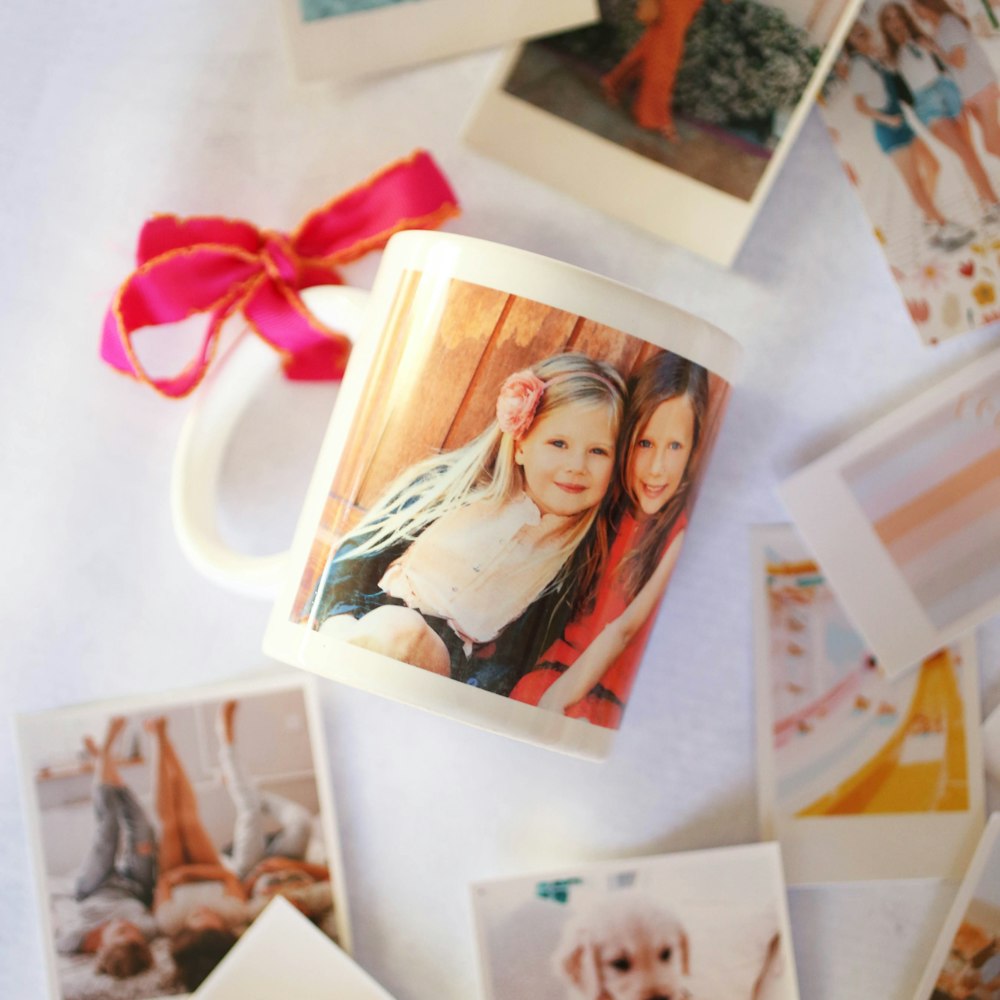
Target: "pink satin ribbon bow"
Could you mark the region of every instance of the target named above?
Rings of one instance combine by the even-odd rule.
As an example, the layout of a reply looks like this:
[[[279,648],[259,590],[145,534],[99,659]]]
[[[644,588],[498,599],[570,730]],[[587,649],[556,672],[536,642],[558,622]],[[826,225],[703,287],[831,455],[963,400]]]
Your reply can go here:
[[[200,383],[211,361],[224,322],[239,311],[253,330],[280,353],[286,377],[305,380],[334,379],[342,376],[351,345],[344,335],[323,326],[308,311],[298,293],[309,286],[344,283],[336,268],[383,246],[395,232],[406,229],[433,228],[459,212],[456,196],[428,153],[421,151],[391,165],[307,216],[291,234],[258,229],[249,222],[210,216],[185,218],[157,214],[143,225],[137,249],[137,268],[118,289],[104,321],[100,355],[107,363],[170,397],[184,397]],[[153,378],[138,361],[131,336],[141,328],[174,323],[202,311],[210,316],[200,348],[179,374],[164,378]]]

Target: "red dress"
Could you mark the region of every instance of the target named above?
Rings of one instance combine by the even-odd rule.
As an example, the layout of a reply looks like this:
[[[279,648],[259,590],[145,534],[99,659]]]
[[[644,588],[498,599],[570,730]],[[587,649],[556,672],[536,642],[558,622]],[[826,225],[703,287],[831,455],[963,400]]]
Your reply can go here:
[[[597,584],[594,607],[590,612],[573,620],[539,660],[540,666],[520,679],[509,697],[535,706],[551,685],[582,653],[606,626],[618,618],[629,604],[617,578],[617,570],[633,547],[641,524],[632,516],[626,513]],[[566,716],[586,719],[592,723],[610,728],[618,728],[634,679],[637,668],[655,619],[652,612],[646,621],[588,694],[564,710]],[[686,516],[682,513],[672,527],[661,553],[661,558],[677,535],[687,525]]]

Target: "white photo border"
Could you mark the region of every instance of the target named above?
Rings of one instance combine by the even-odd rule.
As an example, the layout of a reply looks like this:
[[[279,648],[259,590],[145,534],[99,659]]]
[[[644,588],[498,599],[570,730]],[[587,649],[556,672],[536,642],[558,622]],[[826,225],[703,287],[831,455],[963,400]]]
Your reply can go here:
[[[747,865],[767,866],[770,870],[769,878],[773,888],[773,899],[789,986],[789,1000],[799,1000],[798,981],[780,844],[772,841],[766,842],[709,848],[651,856],[582,862],[574,866],[530,872],[473,882],[469,888],[469,904],[472,911],[476,944],[479,991],[484,1000],[509,1000],[494,993],[488,970],[489,943],[486,924],[479,900],[494,888],[511,889],[519,885],[529,886],[536,883],[569,881],[583,877],[595,879],[620,875],[624,871],[641,872],[645,869],[677,868],[687,865],[709,865],[723,854],[729,862],[737,863],[742,855]]]
[[[340,946],[348,955],[353,952],[342,856],[323,725],[314,678],[296,671],[273,671],[204,686],[173,690],[160,694],[145,694],[77,704],[15,716],[15,728],[21,788],[34,880],[49,996],[54,1000],[63,1000],[56,960],[55,935],[47,889],[49,879],[42,846],[41,809],[29,748],[45,737],[43,732],[65,720],[101,713],[126,716],[207,702],[262,695],[271,692],[302,691],[321,816],[321,828],[331,877],[335,919]],[[172,1000],[168,997],[150,997],[145,1000]]]
[[[811,885],[850,881],[930,877],[961,878],[983,827],[985,797],[976,647],[972,636],[965,636],[958,642],[961,650],[961,687],[965,725],[969,804],[967,810],[951,812],[784,818],[777,816],[775,805],[776,779],[773,740],[769,618],[766,589],[766,544],[786,545],[793,540],[806,554],[806,547],[790,525],[758,525],[751,528],[757,754],[758,814],[761,836],[781,843],[788,885]]]
[[[919,985],[914,995],[914,1000],[928,1000],[947,957],[952,943],[989,860],[994,852],[1000,832],[1000,813],[994,812],[989,818],[951,909],[948,914],[936,943],[930,955]]]
[[[848,615],[869,644],[882,670],[892,676],[913,667],[927,655],[956,641],[994,614],[1000,613],[1000,593],[940,629],[933,624],[882,543],[843,475],[845,468],[911,426],[927,414],[959,397],[962,393],[1000,372],[1000,350],[994,350],[880,419],[784,481],[778,491],[797,528],[823,569]]]
[[[465,127],[465,139],[474,149],[572,196],[586,204],[660,238],[671,241],[728,268],[733,263],[804,122],[864,1],[848,0],[778,144],[749,202],[714,188],[537,107],[505,91],[504,85],[522,50],[519,46],[508,52],[485,90]]]
[[[280,0],[280,11],[290,63],[297,78],[304,81],[328,79],[343,82],[529,37],[552,33],[592,23],[598,16],[597,0],[547,0],[543,3],[526,3],[515,0],[418,0],[305,22],[299,0]]]

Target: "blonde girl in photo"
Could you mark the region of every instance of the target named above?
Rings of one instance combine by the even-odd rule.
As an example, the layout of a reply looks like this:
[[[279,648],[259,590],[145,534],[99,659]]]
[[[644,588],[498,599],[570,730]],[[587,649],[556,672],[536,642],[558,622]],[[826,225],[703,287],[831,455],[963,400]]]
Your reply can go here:
[[[591,587],[606,548],[605,535],[595,519],[613,476],[617,436],[624,413],[625,383],[614,367],[574,352],[550,357],[507,378],[499,392],[495,421],[475,439],[452,452],[433,456],[407,470],[341,543],[321,580],[310,618],[320,632],[457,680],[505,695],[568,619],[576,590]]]
[[[964,114],[979,123],[985,148],[991,155],[1000,157],[1000,117],[998,113],[1000,90],[996,73],[983,48],[974,36],[969,20],[955,9],[945,0],[912,0],[913,10],[929,27],[936,47],[955,82],[961,95]]]
[[[708,405],[708,375],[704,368],[668,351],[646,361],[629,381],[629,399],[623,434],[616,495],[610,516],[614,540],[586,612],[574,618],[562,635],[542,656],[539,668],[522,678],[512,693],[513,698],[603,726],[618,727],[655,614],[680,553],[687,522],[686,509],[697,472]]]

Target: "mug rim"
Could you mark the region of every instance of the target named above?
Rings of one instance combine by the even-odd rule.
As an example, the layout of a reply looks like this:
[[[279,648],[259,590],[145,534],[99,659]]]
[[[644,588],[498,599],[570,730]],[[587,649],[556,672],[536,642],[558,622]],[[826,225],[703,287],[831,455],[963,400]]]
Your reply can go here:
[[[508,287],[521,281],[507,281],[500,290],[523,296],[597,321],[699,363],[732,385],[740,381],[746,348],[733,335],[690,311],[625,282],[554,257],[493,240],[436,230],[406,230],[393,235],[386,244],[385,258],[414,253],[422,247],[452,246],[456,251],[503,258],[544,268],[548,273],[540,277],[540,281],[565,280],[611,294],[600,302],[600,308],[587,310],[579,307],[580,290],[575,288],[567,293],[565,302],[553,301],[562,297],[557,294],[547,296]],[[689,337],[697,333],[707,344],[690,343],[679,347],[672,336],[660,334],[654,329],[634,329],[644,313],[668,314],[683,320]],[[491,268],[502,262],[494,260],[487,266]],[[498,287],[484,282],[485,287]],[[474,258],[464,263],[474,264]]]

